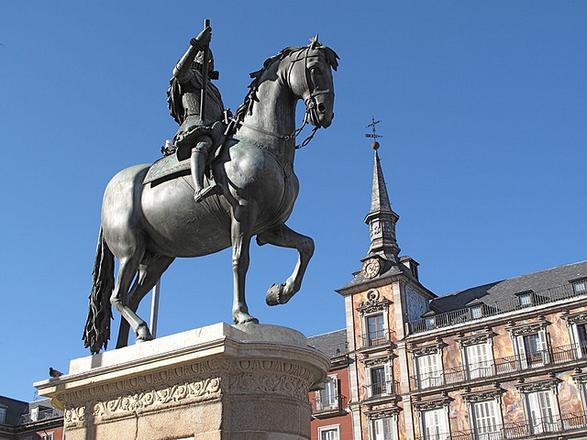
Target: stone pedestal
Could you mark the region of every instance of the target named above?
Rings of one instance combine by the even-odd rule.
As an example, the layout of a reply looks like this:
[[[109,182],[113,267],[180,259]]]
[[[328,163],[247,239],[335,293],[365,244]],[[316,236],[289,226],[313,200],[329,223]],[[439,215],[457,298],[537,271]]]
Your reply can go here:
[[[310,439],[310,408],[307,398],[308,391],[323,379],[329,366],[328,358],[309,346],[301,333],[284,327],[252,324],[234,326],[221,323],[71,361],[68,374],[58,378],[35,383],[40,395],[57,400],[65,407],[65,440],[124,440],[128,439],[151,440],[191,439],[200,440],[270,440],[295,440]]]

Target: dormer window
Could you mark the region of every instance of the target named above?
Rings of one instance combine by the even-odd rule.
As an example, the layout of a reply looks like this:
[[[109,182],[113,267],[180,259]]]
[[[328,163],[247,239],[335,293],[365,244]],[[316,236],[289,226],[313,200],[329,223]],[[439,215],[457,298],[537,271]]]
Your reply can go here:
[[[572,282],[573,290],[575,294],[579,295],[583,294],[587,294],[587,278],[583,278],[585,279],[576,280]]]
[[[528,307],[532,305],[533,303],[533,293],[529,291],[527,292],[522,292],[515,295],[518,297],[519,305],[521,307]]]

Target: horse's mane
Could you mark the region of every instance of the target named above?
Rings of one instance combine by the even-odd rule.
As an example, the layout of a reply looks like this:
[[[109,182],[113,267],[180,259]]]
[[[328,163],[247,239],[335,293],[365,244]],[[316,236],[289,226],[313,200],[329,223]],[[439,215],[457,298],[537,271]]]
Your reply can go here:
[[[316,36],[312,38],[309,46],[301,47],[287,47],[283,49],[276,54],[266,59],[263,64],[262,68],[250,74],[252,80],[248,87],[248,91],[242,104],[236,110],[235,118],[238,122],[242,122],[247,114],[251,114],[254,103],[259,101],[257,94],[258,89],[261,83],[261,79],[266,71],[274,64],[281,61],[288,56],[295,53],[308,48],[322,50],[325,56],[326,61],[331,68],[336,71],[338,67],[338,61],[339,57],[334,50],[321,44]]]

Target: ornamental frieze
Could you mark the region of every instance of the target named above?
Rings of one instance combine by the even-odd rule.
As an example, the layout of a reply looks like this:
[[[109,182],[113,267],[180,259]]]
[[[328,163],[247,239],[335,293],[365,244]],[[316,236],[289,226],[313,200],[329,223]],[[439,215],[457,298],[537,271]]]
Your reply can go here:
[[[558,384],[563,381],[555,377],[550,379],[542,381],[515,384],[516,389],[523,393],[531,393],[541,391],[547,391],[552,390],[556,391]]]
[[[490,329],[489,329],[482,332],[470,335],[465,336],[464,334],[459,335],[457,339],[460,346],[463,347],[475,345],[485,343],[497,335]]]
[[[390,356],[369,357],[363,358],[362,361],[366,367],[371,367],[385,364],[392,361],[393,357],[397,357],[393,356],[389,355]]]
[[[565,314],[561,315],[561,318],[568,322],[566,323],[573,324],[583,324],[587,323],[587,311],[582,312],[573,314]]]
[[[463,394],[463,399],[467,402],[473,403],[474,402],[480,402],[495,399],[507,391],[499,387],[495,387],[497,388],[486,390],[482,390],[470,392]]]
[[[522,336],[535,334],[544,329],[551,323],[547,321],[542,317],[540,321],[531,323],[517,324],[511,323],[506,329],[514,336]]]
[[[448,396],[442,396],[442,398],[418,401],[414,403],[415,406],[419,412],[442,408],[448,406],[454,399]]]
[[[425,346],[418,346],[412,345],[408,347],[408,351],[412,353],[414,356],[418,357],[423,356],[440,353],[443,348],[447,346],[447,344],[443,342],[441,338],[436,338],[434,344],[430,344]]]

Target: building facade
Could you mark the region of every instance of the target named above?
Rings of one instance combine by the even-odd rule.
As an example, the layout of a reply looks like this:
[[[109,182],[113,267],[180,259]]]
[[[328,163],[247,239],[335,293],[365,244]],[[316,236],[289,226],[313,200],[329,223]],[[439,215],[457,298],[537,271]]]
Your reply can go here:
[[[391,207],[379,157],[375,149],[371,209],[365,219],[370,231],[370,246],[351,282],[337,291],[344,297],[345,306],[349,384],[347,410],[353,430],[353,439],[390,440],[400,439],[437,440],[587,438],[587,262],[580,262],[469,289],[450,295],[439,297],[419,282],[418,263],[412,258],[401,255],[395,231],[399,217]],[[317,438],[334,440],[338,437]]]
[[[61,440],[63,436],[63,416],[62,412],[53,408],[48,400],[42,400],[29,403],[2,396],[0,396],[0,440]]]

